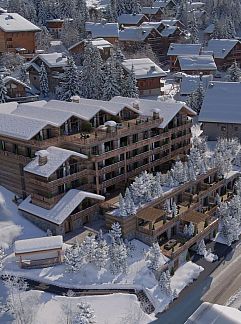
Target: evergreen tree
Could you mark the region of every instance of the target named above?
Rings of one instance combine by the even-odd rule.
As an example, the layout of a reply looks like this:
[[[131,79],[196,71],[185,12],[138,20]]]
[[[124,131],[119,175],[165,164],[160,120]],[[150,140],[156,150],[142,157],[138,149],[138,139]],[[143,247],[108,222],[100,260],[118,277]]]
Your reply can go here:
[[[191,21],[189,23],[189,29],[188,27],[190,34],[190,40],[192,44],[198,44],[199,42],[198,33],[198,31],[199,33],[198,28],[196,20],[195,13],[193,13]]]
[[[0,77],[0,103],[2,103],[6,102],[7,96],[7,89],[5,85],[3,76],[1,74]]]
[[[190,222],[188,226],[188,236],[191,237],[194,235],[195,228],[192,222]]]
[[[169,297],[172,297],[172,292],[170,284],[170,274],[168,269],[166,272],[163,271],[160,276],[159,282],[159,286],[162,292]]]
[[[124,91],[123,95],[127,97],[134,98],[138,98],[139,96],[139,90],[138,90],[136,78],[134,70],[134,66],[132,64],[132,68],[131,70],[128,74],[127,79],[126,77],[125,88],[122,90]]]
[[[98,269],[104,268],[107,262],[108,257],[108,253],[109,249],[107,244],[105,240],[103,239],[99,241],[97,246],[95,250],[95,263]]]
[[[120,243],[121,238],[122,236],[122,232],[120,224],[117,222],[115,223],[113,223],[111,227],[110,233],[114,239],[115,242]]]
[[[40,69],[39,79],[40,87],[40,92],[41,96],[45,97],[44,98],[48,97],[49,91],[48,81],[48,77],[47,72],[43,63],[42,62]]]
[[[77,310],[75,313],[73,321],[73,324],[91,324],[95,323],[95,317],[94,312],[89,303],[81,302],[77,304]]]
[[[3,248],[0,247],[0,274],[3,269],[3,260],[5,256],[5,252],[4,252]]]
[[[197,254],[204,256],[205,256],[206,252],[207,252],[205,243],[203,239],[199,242],[199,243],[197,247]]]
[[[36,38],[36,43],[37,49],[44,50],[42,51],[48,52],[49,49],[51,45],[52,36],[50,34],[48,30],[45,26],[42,26],[41,29],[41,31],[37,33]]]
[[[79,81],[79,73],[74,61],[72,57],[69,57],[68,60],[67,65],[65,69],[61,83],[61,90],[62,94],[61,96],[61,100],[70,101],[72,96],[78,95],[80,94]]]
[[[185,224],[183,230],[184,237],[185,235],[187,237],[189,235],[188,228],[187,224]]]
[[[186,0],[180,0],[177,11],[176,18],[176,19],[181,21],[187,28],[188,24],[188,1]]]
[[[188,97],[187,104],[190,108],[199,114],[199,113],[201,109],[204,98],[204,90],[201,82],[200,81],[198,88]]]
[[[127,249],[124,243],[122,242],[121,241],[118,245],[115,240],[114,240],[109,249],[110,253],[109,252],[110,258],[110,269],[112,274],[116,274],[120,272],[126,273],[127,271],[127,257],[128,257],[127,253]]]
[[[93,236],[86,236],[86,237],[82,244],[81,245],[81,250],[85,257],[85,261],[89,263],[94,263],[96,260],[96,254],[97,246],[98,246],[97,242]],[[100,260],[99,259],[97,263],[99,264],[101,262],[99,262]],[[100,252],[99,250],[98,253]]]
[[[228,81],[233,82],[239,82],[241,78],[241,70],[238,65],[236,61],[234,61],[234,62],[227,71],[227,77]]]
[[[159,269],[163,263],[164,259],[163,260],[163,256],[161,252],[160,247],[158,243],[153,243],[149,251],[149,254],[147,258],[148,263],[148,267],[153,271],[155,271],[159,270]]]
[[[64,257],[65,263],[67,266],[68,271],[73,272],[77,271],[80,269],[82,261],[83,255],[82,257],[81,251],[78,244],[76,243],[70,247],[65,250],[65,254]]]
[[[119,86],[117,82],[117,75],[116,70],[114,65],[110,63],[107,63],[106,69],[106,73],[105,78],[103,89],[103,95],[102,99],[108,101],[112,99],[113,97],[118,96],[120,95],[119,88]]]
[[[125,201],[121,193],[119,195],[119,215],[122,216],[126,216],[128,215],[125,204]]]

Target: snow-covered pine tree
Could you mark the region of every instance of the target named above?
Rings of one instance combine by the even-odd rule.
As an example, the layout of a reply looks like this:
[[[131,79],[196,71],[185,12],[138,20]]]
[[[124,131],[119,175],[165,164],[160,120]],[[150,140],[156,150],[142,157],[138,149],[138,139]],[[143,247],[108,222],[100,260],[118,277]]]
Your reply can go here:
[[[86,37],[85,36],[85,23],[88,21],[90,21],[90,17],[89,12],[87,5],[86,0],[76,0],[76,18],[75,18],[78,22],[78,28],[81,34],[82,38]]]
[[[187,28],[188,24],[188,1],[186,0],[180,0],[178,6],[176,17],[176,19],[181,21]]]
[[[128,214],[126,209],[125,200],[120,192],[119,197],[119,215],[122,216],[127,216]]]
[[[0,77],[0,103],[2,103],[6,102],[7,96],[7,89],[5,85],[3,76],[1,74]]]
[[[128,74],[125,82],[125,86],[123,90],[123,95],[126,97],[134,98],[138,98],[139,96],[139,90],[138,90],[136,78],[134,70],[134,66],[132,65],[131,71]]]
[[[236,61],[236,59],[234,62],[227,71],[227,80],[231,82],[239,82],[241,78],[241,70]]]
[[[90,305],[91,304],[89,304],[85,302],[81,302],[77,304],[77,309],[74,316],[73,320],[73,324],[91,324],[95,323],[95,317],[94,312]]]
[[[103,88],[103,94],[102,99],[108,101],[112,99],[113,97],[118,96],[120,95],[119,86],[117,80],[117,76],[116,69],[113,63],[114,62],[108,62],[106,66],[106,71],[104,83]]]
[[[176,184],[180,184],[184,183],[184,179],[183,174],[184,176],[183,168],[183,164],[181,160],[179,158],[175,163],[172,169],[171,168],[171,173],[174,181],[178,183]]]
[[[105,240],[103,239],[96,244],[98,244],[95,250],[95,263],[98,269],[104,268],[107,262],[109,249],[107,244]]]
[[[175,202],[176,201],[173,201],[172,206],[172,213],[173,217],[176,217],[177,213],[177,206]]]
[[[40,69],[39,77],[40,89],[40,93],[42,97],[47,98],[49,93],[48,78],[47,72],[45,67],[43,63],[42,62]]]
[[[190,222],[188,226],[188,236],[191,237],[194,235],[195,229],[195,228],[192,222]]]
[[[153,244],[150,249],[147,258],[148,268],[149,268],[153,271],[157,271],[163,263],[163,256],[160,250],[160,247],[158,243],[153,243]]]
[[[215,197],[215,202],[217,206],[220,206],[221,204],[221,198],[219,194],[217,193]]]
[[[96,240],[94,236],[86,236],[85,240],[83,242],[80,247],[81,250],[84,255],[85,259],[85,261],[89,263],[93,263],[95,262],[96,250],[98,245]]]
[[[63,76],[61,83],[61,91],[62,93],[61,100],[70,101],[72,96],[78,95],[80,94],[79,81],[79,72],[72,57],[68,57],[68,61],[64,71]]]
[[[205,256],[206,252],[207,252],[205,243],[203,239],[198,243],[197,248],[197,254],[204,256]]]
[[[41,31],[37,33],[36,38],[36,45],[38,50],[43,50],[44,52],[48,52],[49,48],[50,48],[51,44],[52,37],[48,30],[45,26],[42,26],[41,29]]]
[[[122,232],[120,224],[117,222],[115,223],[113,223],[111,227],[110,233],[112,237],[113,237],[115,242],[119,244],[121,242]]]
[[[85,98],[94,99],[102,99],[103,93],[104,73],[102,68],[103,66],[103,62],[101,58],[99,50],[95,47],[94,47],[90,41],[88,41],[85,47],[83,65],[81,75],[80,86],[81,96]]]
[[[170,297],[172,297],[172,292],[170,284],[170,274],[168,269],[166,272],[163,271],[160,276],[159,282],[159,286],[162,292],[163,293],[167,296]]]
[[[190,33],[190,40],[192,44],[198,44],[199,42],[198,33],[199,33],[196,19],[195,14],[193,11],[192,18],[189,22],[189,26],[188,29]]]
[[[110,270],[112,274],[116,274],[120,272],[126,273],[127,271],[127,257],[128,259],[127,249],[124,243],[122,242],[119,243],[121,244],[118,244],[114,241],[111,245],[109,249],[110,261]]]
[[[74,244],[65,250],[64,260],[67,267],[67,270],[71,272],[79,271],[79,269],[80,269],[83,257],[81,253],[81,251],[78,244],[76,243],[74,243]]]
[[[187,101],[187,105],[193,110],[199,114],[199,113],[201,109],[205,93],[204,94],[204,89],[202,83],[203,82],[200,82],[198,88],[188,97]]]
[[[19,72],[19,77],[20,81],[21,81],[27,84],[29,83],[29,79],[28,74],[26,70],[26,65],[24,64],[22,65],[21,66]]]

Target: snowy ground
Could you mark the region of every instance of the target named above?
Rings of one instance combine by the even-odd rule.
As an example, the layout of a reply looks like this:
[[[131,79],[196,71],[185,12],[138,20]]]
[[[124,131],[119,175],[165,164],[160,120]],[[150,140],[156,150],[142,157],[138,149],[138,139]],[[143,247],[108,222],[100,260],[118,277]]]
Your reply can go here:
[[[78,302],[85,302],[91,305],[91,306],[94,311],[96,324],[119,324],[123,322],[130,324],[146,324],[152,322],[155,318],[154,316],[148,315],[141,310],[139,302],[135,295],[123,294],[117,294],[96,296],[74,297],[69,297],[55,296],[48,293],[36,291],[31,291],[23,294],[31,296],[34,300],[37,296],[38,302],[38,308],[35,314],[34,323],[41,324],[55,324],[66,323],[65,313],[63,311],[62,307],[67,304],[71,304],[71,308],[74,310]]]

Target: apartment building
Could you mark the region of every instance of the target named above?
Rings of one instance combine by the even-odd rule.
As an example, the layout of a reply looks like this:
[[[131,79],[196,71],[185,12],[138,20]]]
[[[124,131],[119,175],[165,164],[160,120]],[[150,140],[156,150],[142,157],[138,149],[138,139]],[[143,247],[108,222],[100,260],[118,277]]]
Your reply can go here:
[[[24,56],[28,59],[32,58],[33,54],[35,51],[35,37],[37,32],[41,31],[41,29],[20,15],[16,13],[9,13],[0,9],[0,53],[11,52],[18,53]]]
[[[21,197],[25,198],[18,208],[44,229],[50,228],[55,234],[63,234],[78,227],[94,218],[97,211],[96,203],[113,192],[117,192],[134,177],[144,170],[152,171],[163,170],[169,167],[177,156],[183,158],[190,148],[192,117],[196,114],[183,103],[168,103],[149,100],[115,97],[110,102],[79,98],[73,98],[78,102],[63,102],[55,100],[34,102],[25,104],[9,103],[0,105],[0,184],[11,190]],[[85,217],[81,211],[87,208],[88,212]]]
[[[117,215],[112,211],[116,209],[117,197],[103,203],[103,208],[106,210],[105,217],[107,229],[111,227],[112,223],[119,222],[122,228],[124,238],[131,239],[136,238],[150,245],[155,242],[159,243],[162,253],[170,259],[168,266],[169,268],[173,267],[175,269],[186,260],[187,255],[201,239],[212,239],[216,234],[218,230],[218,219],[215,213],[217,209],[217,194],[220,196],[222,201],[228,201],[232,196],[235,182],[240,175],[240,172],[233,173],[226,178],[218,176],[218,170],[215,168],[208,170],[205,174],[198,176],[195,181],[190,181],[164,193],[162,197],[158,198],[147,204],[142,208],[137,211],[136,215],[122,217]],[[190,237],[184,236],[184,226],[191,223],[194,225],[194,234]],[[167,210],[166,205],[170,206],[170,211],[174,201],[177,206],[177,214]]]

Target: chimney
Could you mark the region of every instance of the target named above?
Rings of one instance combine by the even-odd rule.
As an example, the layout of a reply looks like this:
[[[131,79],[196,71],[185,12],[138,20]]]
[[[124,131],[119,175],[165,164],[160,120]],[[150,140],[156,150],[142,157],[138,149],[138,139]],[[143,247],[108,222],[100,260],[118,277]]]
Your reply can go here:
[[[159,119],[160,119],[160,110],[158,109],[154,109],[153,112],[153,118],[154,120]]]
[[[156,69],[155,65],[151,65],[153,66],[150,66],[150,72],[154,72]]]
[[[105,122],[105,124],[104,124],[107,128],[107,132],[110,133],[115,132],[117,128],[117,123],[114,121],[110,121],[112,120]]]
[[[104,25],[108,22],[107,21],[106,19],[101,19],[101,24]]]
[[[48,160],[48,158],[49,152],[46,150],[42,150],[35,153],[35,154],[38,158],[38,164],[39,166],[43,166],[43,165],[47,164]]]
[[[133,108],[137,109],[138,111],[140,109],[139,100],[138,102],[137,100],[133,102]]]

